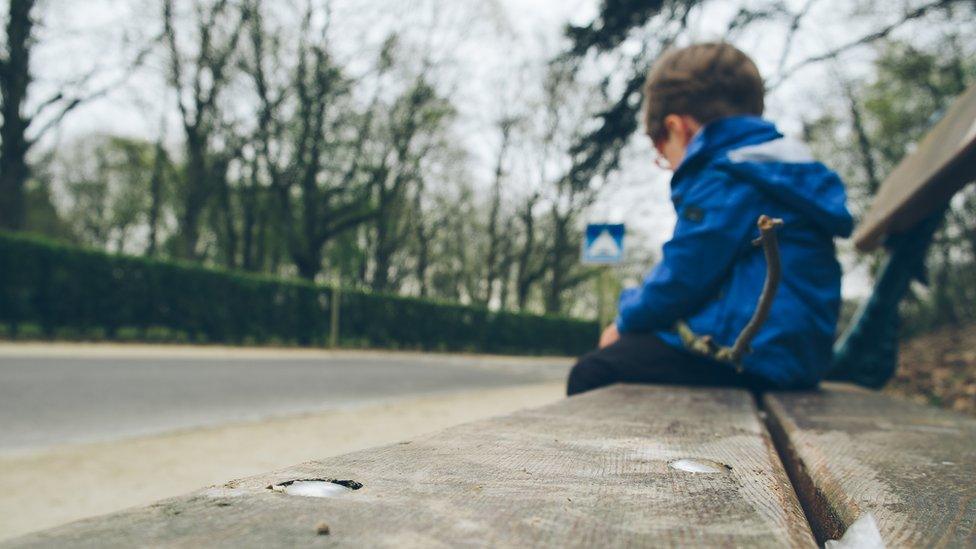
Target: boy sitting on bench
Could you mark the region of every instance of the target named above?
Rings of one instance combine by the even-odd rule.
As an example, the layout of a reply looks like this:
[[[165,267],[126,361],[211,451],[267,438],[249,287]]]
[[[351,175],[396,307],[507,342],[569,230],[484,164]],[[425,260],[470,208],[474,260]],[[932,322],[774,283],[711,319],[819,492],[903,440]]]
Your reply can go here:
[[[740,50],[726,43],[705,43],[668,52],[652,67],[645,85],[644,123],[660,164],[672,170],[671,196],[678,218],[671,240],[664,245],[663,258],[638,288],[623,290],[617,320],[603,331],[597,350],[580,358],[569,375],[567,393],[571,395],[615,383],[658,383],[747,387],[758,391],[770,388],[807,388],[815,386],[831,365],[831,349],[839,314],[841,269],[836,259],[833,237],[847,237],[853,229],[843,184],[835,173],[814,159],[805,145],[782,135],[772,123],[762,118],[765,86],[754,62]],[[759,234],[755,220],[763,214],[785,221],[778,235],[783,275],[768,318],[753,338],[750,352],[736,365],[687,350],[675,328],[681,321],[695,334],[707,335],[718,345],[730,347],[754,313],[767,269],[762,249],[752,244]]]

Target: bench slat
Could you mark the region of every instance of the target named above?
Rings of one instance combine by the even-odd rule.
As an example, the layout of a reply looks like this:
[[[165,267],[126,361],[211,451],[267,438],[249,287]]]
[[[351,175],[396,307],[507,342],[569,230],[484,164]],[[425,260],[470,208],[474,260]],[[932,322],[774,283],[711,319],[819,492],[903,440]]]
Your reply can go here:
[[[818,540],[836,539],[863,513],[872,513],[887,546],[976,546],[976,420],[937,409],[894,399],[881,394],[839,385],[830,385],[824,391],[809,393],[779,393],[764,396],[771,431],[779,444],[786,443],[785,458],[798,493],[811,518]]]
[[[901,161],[882,184],[867,213],[855,232],[853,239],[857,247],[863,251],[873,250],[882,244],[886,235],[906,231],[945,205],[957,191],[976,177],[976,84],[956,99],[944,116],[923,139],[915,150]]]
[[[616,386],[532,410],[459,426],[411,441],[314,462],[262,476],[237,481],[144,508],[83,521],[12,541],[11,546],[94,546],[117,545],[182,546],[296,546],[318,542],[354,546],[537,546],[560,547],[607,546],[814,546],[812,534],[750,395],[740,390],[637,386]],[[272,492],[265,486],[289,480],[320,477],[354,479],[365,487],[337,498],[307,498]],[[677,471],[668,462],[684,458],[710,459],[732,467],[714,474]],[[328,522],[331,535],[316,536],[316,524]],[[272,439],[254,444],[275,444]]]

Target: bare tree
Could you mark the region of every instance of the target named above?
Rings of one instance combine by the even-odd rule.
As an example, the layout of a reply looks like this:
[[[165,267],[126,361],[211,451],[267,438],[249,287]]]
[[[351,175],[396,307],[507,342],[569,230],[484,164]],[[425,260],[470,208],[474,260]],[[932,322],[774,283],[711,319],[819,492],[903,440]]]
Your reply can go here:
[[[31,65],[32,50],[36,44],[35,30],[38,18],[37,0],[10,0],[6,16],[5,34],[0,53],[0,111],[2,118],[0,125],[0,227],[18,231],[25,227],[25,185],[31,173],[27,160],[28,152],[50,131],[61,123],[69,113],[88,101],[101,96],[120,84],[115,82],[104,88],[91,92],[84,91],[87,84],[95,75],[94,71],[84,75],[41,101],[33,112],[26,112],[31,86],[34,80]],[[141,52],[136,58],[135,64],[140,63],[145,53]]]
[[[262,170],[275,197],[276,209],[290,256],[302,277],[311,280],[321,271],[325,244],[376,216],[365,181],[364,150],[371,138],[376,98],[365,109],[357,110],[351,94],[352,83],[326,49],[329,12],[324,13],[326,23],[314,31],[315,7],[310,3],[306,6],[297,45],[297,61],[283,81],[274,82],[270,69],[287,65],[273,32],[265,22],[263,3],[256,0],[250,6],[253,15],[249,26],[250,50],[246,65],[259,105],[254,141],[257,155],[253,169]]]
[[[571,67],[560,63],[553,63],[548,67],[543,84],[539,145],[539,173],[549,206],[546,226],[549,236],[546,252],[546,286],[544,296],[544,308],[547,313],[555,314],[564,312],[563,300],[566,292],[593,276],[594,270],[578,265],[578,255],[581,242],[580,217],[596,198],[597,181],[593,181],[592,173],[582,176],[577,164],[565,154],[571,143],[578,141],[583,132],[588,112],[587,104],[592,90],[585,90],[579,84]],[[553,163],[561,169],[553,177],[547,167]]]
[[[509,245],[511,235],[502,224],[502,197],[506,158],[511,141],[513,127],[517,121],[514,117],[504,116],[496,123],[500,134],[500,143],[498,148],[490,201],[487,231],[488,247],[485,263],[485,278],[483,304],[487,306],[493,301],[499,280],[505,271],[507,259],[504,248]]]
[[[438,134],[446,119],[454,113],[448,101],[442,98],[428,81],[424,70],[397,100],[389,111],[385,126],[386,140],[371,168],[371,181],[377,208],[372,242],[373,275],[369,285],[376,291],[387,291],[394,288],[402,274],[393,270],[394,255],[403,248],[409,233],[408,189],[421,177],[422,162],[433,149],[441,145]]]
[[[219,99],[232,77],[234,56],[237,52],[240,38],[250,12],[228,0],[195,0],[193,5],[195,14],[191,39],[195,52],[187,56],[178,32],[173,0],[163,0],[162,9],[164,43],[168,53],[168,82],[176,92],[176,99],[184,135],[184,149],[186,162],[179,215],[179,254],[186,259],[199,259],[201,255],[198,246],[201,228],[201,218],[219,185],[220,167],[215,133],[221,122]]]

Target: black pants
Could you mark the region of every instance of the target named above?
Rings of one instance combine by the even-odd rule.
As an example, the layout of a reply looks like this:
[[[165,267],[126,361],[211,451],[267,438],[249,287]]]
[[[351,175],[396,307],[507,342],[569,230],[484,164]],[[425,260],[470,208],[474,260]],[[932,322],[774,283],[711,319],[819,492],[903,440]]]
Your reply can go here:
[[[567,382],[567,394],[572,395],[617,383],[638,383],[741,387],[757,391],[765,390],[769,386],[765,381],[747,373],[738,373],[731,367],[701,356],[670,347],[653,334],[623,334],[617,342],[603,349],[597,350],[581,357],[571,371]]]

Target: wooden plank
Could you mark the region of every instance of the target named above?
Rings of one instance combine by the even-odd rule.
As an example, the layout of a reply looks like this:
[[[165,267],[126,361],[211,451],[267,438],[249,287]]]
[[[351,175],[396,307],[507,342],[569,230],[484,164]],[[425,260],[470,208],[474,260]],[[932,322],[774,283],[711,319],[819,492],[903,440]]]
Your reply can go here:
[[[882,184],[869,210],[859,225],[853,237],[855,245],[862,251],[870,251],[881,245],[887,235],[906,231],[942,207],[959,189],[976,178],[976,84],[955,100],[944,116],[919,144],[915,151],[903,159]]]
[[[893,399],[881,394],[839,385],[830,385],[822,392],[769,394],[764,397],[770,427],[819,541],[838,538],[861,514],[872,513],[887,547],[976,547],[976,420],[934,408]]]
[[[459,426],[411,441],[323,460],[197,492],[144,508],[84,521],[10,541],[9,547],[58,546],[85,547],[118,546],[297,546],[314,545],[423,547],[464,546],[493,547],[696,546],[815,546],[805,518],[749,394],[740,390],[637,386],[616,386],[517,414]],[[285,481],[320,477],[358,480],[364,487],[340,497],[319,499],[287,495],[265,488]],[[668,463],[684,458],[709,459],[729,466],[708,474],[677,470]],[[327,523],[330,534],[317,535],[317,525]],[[275,444],[272,439],[254,444]]]

